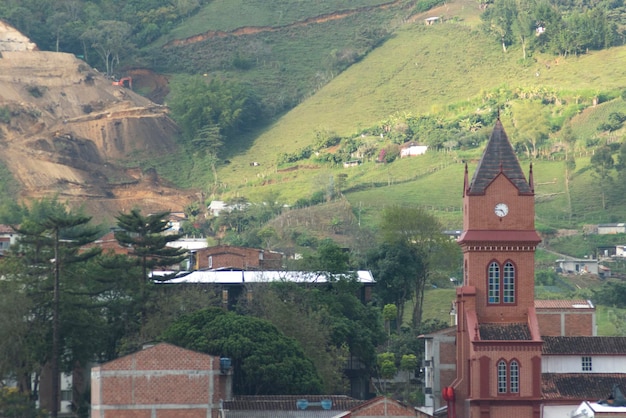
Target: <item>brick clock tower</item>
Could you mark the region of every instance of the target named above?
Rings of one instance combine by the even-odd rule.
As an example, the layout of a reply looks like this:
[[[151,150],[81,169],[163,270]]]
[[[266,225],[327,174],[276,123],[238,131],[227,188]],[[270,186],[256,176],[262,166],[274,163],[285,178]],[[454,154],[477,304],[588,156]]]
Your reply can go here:
[[[541,360],[542,344],[534,306],[534,253],[540,239],[534,228],[534,192],[532,166],[526,179],[501,123],[498,119],[482,157],[470,183],[466,165],[463,195],[463,215],[464,231],[459,241],[463,254],[463,285],[457,289],[456,308],[458,317],[457,334],[457,377],[452,386],[444,388],[443,395],[448,402],[448,417],[471,418],[504,417],[509,418],[539,418],[541,402]]]

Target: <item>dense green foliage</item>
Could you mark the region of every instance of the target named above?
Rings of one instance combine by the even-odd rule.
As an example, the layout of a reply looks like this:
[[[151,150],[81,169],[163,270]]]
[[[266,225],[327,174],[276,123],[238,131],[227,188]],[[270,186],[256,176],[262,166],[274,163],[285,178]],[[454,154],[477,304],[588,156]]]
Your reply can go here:
[[[218,308],[201,310],[182,318],[164,332],[163,339],[180,346],[213,355],[231,357],[234,370],[234,390],[236,394],[247,395],[295,394],[316,394],[321,392],[321,383],[312,362],[304,354],[300,345],[294,340],[283,335],[268,321],[224,311]]]
[[[202,148],[214,146],[206,137],[204,143],[200,143],[196,138],[201,139],[197,136],[203,129],[216,128],[217,140],[218,144],[220,137],[228,138],[229,136],[254,127],[261,115],[253,90],[249,87],[233,82],[220,81],[219,79],[212,79],[208,81],[202,77],[197,76],[179,79],[174,86],[174,92],[169,103],[172,110],[172,115],[179,124],[187,141],[194,141],[193,148]]]
[[[347,358],[351,355],[358,359],[363,367],[358,371],[366,379],[374,373],[377,347],[385,340],[379,308],[363,304],[357,296],[363,289],[348,275],[328,276],[330,282],[326,284],[321,283],[308,285],[276,282],[268,286],[258,286],[254,288],[254,299],[240,306],[241,310],[270,321],[285,334],[299,341],[308,357],[312,359],[322,380],[325,393],[341,393],[346,391],[344,369]]]
[[[91,47],[127,58],[135,46],[146,44],[171,31],[174,26],[199,8],[206,0],[182,0],[174,2],[164,2],[157,0],[127,0],[112,2],[101,0],[92,1],[70,0],[7,0],[0,3],[0,18],[7,21],[28,36],[43,50],[51,50],[69,52],[88,58]],[[112,57],[101,56],[102,63],[111,71]],[[123,31],[118,30],[124,25]],[[111,41],[116,42],[105,45]]]
[[[615,8],[615,4],[607,3],[596,5],[576,5],[572,4],[532,0],[495,0],[487,9],[481,17],[484,23],[484,29],[500,42],[504,50],[510,45],[515,44],[521,46],[524,60],[530,51],[535,50],[563,55],[586,53],[589,50],[597,50],[609,47],[616,44],[619,40],[616,22],[609,17],[609,12]]]

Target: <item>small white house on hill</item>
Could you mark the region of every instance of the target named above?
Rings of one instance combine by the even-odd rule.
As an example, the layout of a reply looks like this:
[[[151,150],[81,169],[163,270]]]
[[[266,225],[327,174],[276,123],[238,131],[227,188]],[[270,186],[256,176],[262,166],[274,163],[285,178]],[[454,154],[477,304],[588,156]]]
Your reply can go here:
[[[418,145],[414,143],[410,143],[401,148],[400,155],[401,158],[415,156],[417,156],[425,154],[428,148],[428,146],[422,145]]]

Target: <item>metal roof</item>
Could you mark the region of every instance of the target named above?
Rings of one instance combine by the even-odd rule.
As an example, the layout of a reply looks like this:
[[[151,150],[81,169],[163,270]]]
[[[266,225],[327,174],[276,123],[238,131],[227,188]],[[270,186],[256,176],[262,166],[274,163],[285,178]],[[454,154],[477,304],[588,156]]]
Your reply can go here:
[[[181,283],[232,284],[280,282],[308,283],[308,284],[332,282],[342,277],[350,277],[353,275],[358,282],[364,284],[372,284],[376,283],[370,270],[360,270],[345,274],[332,274],[324,272],[282,271],[203,271],[181,272],[177,273],[175,277],[160,283]],[[154,271],[152,277],[161,276],[165,276],[173,272],[166,272]]]

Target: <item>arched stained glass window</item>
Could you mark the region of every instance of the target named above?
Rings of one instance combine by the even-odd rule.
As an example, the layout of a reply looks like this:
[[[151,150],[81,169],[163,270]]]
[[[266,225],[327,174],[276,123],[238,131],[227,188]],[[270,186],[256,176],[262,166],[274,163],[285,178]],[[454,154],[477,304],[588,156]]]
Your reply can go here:
[[[519,393],[519,364],[516,360],[512,360],[510,364],[510,392],[513,393]]]
[[[498,389],[498,393],[502,394],[507,392],[507,365],[504,360],[500,360],[497,365],[497,373]]]
[[[503,303],[515,303],[515,267],[511,262],[507,262],[504,266],[503,283]]]
[[[497,262],[493,262],[489,265],[488,272],[488,302],[492,304],[496,304],[500,303],[500,288],[501,284],[500,271],[500,267]]]

